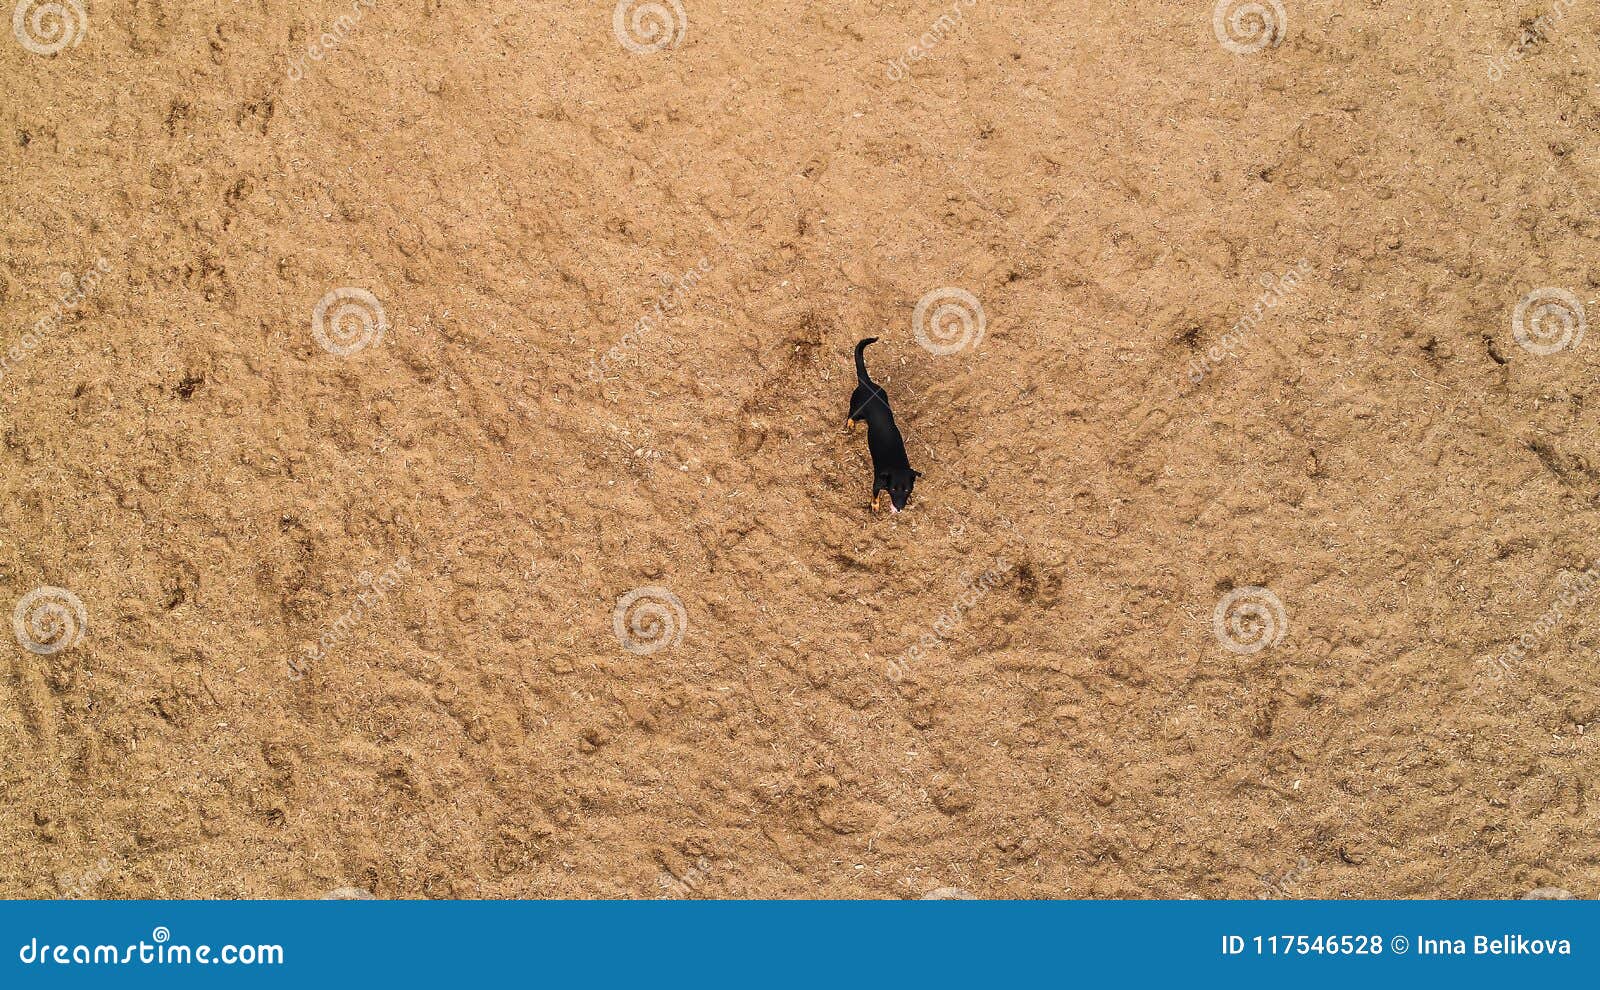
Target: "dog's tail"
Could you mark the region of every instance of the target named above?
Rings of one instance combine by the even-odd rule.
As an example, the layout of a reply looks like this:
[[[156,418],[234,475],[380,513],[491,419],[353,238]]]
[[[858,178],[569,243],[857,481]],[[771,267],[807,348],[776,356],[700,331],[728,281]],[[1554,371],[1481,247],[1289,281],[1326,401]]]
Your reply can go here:
[[[863,385],[870,384],[870,377],[867,370],[864,358],[864,351],[867,346],[875,342],[880,338],[872,337],[859,341],[855,349],[855,356],[858,382]]]

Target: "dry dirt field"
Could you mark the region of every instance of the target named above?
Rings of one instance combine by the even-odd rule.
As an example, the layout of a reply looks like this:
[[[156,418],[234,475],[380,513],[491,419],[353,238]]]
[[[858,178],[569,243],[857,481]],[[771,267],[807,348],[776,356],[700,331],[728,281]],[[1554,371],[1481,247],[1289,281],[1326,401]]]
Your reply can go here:
[[[1592,0],[1537,3],[881,2],[326,0],[20,0],[0,37],[0,888],[9,897],[919,897],[946,887],[985,897],[1515,897],[1539,887],[1600,894],[1599,644],[1600,378],[1585,315],[1600,312],[1600,12]],[[922,477],[907,513],[874,515],[865,441],[842,434],[855,340],[865,336]]]

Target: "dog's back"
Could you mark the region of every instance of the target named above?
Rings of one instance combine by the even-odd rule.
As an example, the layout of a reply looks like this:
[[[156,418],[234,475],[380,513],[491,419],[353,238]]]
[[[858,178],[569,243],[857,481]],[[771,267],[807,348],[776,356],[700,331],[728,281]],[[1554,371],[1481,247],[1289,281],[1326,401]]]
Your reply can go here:
[[[879,339],[874,337],[860,340],[855,348],[855,359],[858,384],[852,395],[850,419],[859,421],[868,419],[868,406],[880,406],[885,410],[889,410],[887,397],[879,386],[871,380],[865,363],[864,354],[865,348]]]

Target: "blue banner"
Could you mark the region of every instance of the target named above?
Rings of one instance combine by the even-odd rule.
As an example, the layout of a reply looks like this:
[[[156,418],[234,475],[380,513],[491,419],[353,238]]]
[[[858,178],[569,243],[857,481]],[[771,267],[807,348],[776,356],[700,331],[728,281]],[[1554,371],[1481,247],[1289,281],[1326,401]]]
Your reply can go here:
[[[524,985],[641,986],[664,981],[746,987],[1078,985],[1091,980],[1142,985],[1158,981],[1225,981],[1234,986],[1369,986],[1449,980],[1452,986],[1559,980],[1564,987],[1595,976],[1600,910],[1587,901],[1458,902],[1128,901],[1096,902],[397,902],[364,900],[304,902],[0,901],[0,984],[8,988],[63,985],[313,985],[352,981],[362,987],[449,985],[480,977]]]

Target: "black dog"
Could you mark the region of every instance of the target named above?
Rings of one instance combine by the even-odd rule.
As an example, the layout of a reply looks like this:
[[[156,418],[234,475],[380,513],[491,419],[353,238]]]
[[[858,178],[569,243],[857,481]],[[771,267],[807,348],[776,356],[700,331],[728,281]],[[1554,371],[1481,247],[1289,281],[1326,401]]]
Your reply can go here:
[[[898,512],[907,506],[916,478],[921,474],[910,467],[902,436],[896,425],[886,393],[870,379],[864,360],[864,349],[879,338],[867,338],[856,344],[855,355],[858,383],[852,395],[846,430],[852,429],[857,422],[865,421],[874,475],[872,509],[878,512],[885,491],[889,497],[891,512]]]

